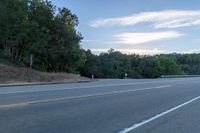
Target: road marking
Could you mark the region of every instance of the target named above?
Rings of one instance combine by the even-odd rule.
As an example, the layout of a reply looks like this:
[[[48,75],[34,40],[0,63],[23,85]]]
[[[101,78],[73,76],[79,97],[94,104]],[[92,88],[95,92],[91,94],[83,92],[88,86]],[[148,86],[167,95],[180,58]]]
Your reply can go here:
[[[54,102],[64,100],[78,99],[82,98],[86,98],[98,96],[108,95],[115,94],[123,93],[134,92],[148,90],[155,89],[168,88],[172,86],[168,85],[165,85],[167,86],[160,86],[152,87],[137,89],[125,90],[117,91],[113,91],[104,93],[100,93],[88,95],[77,96],[71,97],[58,98],[56,99],[41,100],[29,102],[18,103],[14,104],[2,105],[0,105],[0,109],[5,108],[16,107],[20,106],[24,106],[32,104],[45,103],[50,102]]]
[[[130,127],[126,128],[123,130],[117,133],[127,133],[134,130],[135,129],[142,126],[155,120],[163,116],[167,115],[167,114],[172,112],[182,107],[186,106],[186,105],[191,103],[199,99],[200,99],[200,96],[199,96],[197,97],[196,97],[192,99],[177,106],[165,111],[165,112],[155,115],[155,116],[143,121],[139,123],[137,123],[133,125]]]
[[[0,105],[0,109],[7,108],[12,108],[24,106],[30,105],[29,104],[25,102],[26,103],[20,103],[12,104],[4,105]]]
[[[180,79],[176,80],[167,80],[167,81],[163,79],[164,80],[158,81],[152,81],[154,82],[150,81],[142,82],[129,83],[115,84],[102,85],[98,85],[83,87],[85,86],[79,87],[73,87],[65,88],[49,89],[50,88],[44,89],[46,88],[41,89],[41,88],[37,90],[38,89],[30,90],[17,90],[19,91],[15,90],[16,91],[11,90],[10,93],[8,89],[7,89],[4,91],[5,90],[0,90],[1,91],[0,94],[0,95],[13,94],[26,93],[35,92],[39,92],[54,91],[70,90],[77,89],[82,89],[93,88],[108,87],[123,86],[134,85],[147,84],[162,83],[174,82],[174,81],[178,82],[179,81],[184,81]],[[192,81],[194,80],[193,78]],[[187,81],[189,81],[188,79]]]
[[[147,84],[162,83],[174,82],[174,81],[178,82],[179,81],[183,81],[182,79],[178,79],[168,80],[163,79],[159,81],[146,81],[142,82],[128,83],[114,84],[102,85],[98,85],[83,87],[85,86],[77,87],[61,88],[53,89],[55,88],[51,89],[47,88],[48,89],[42,88],[44,89],[25,90],[13,90],[15,91],[11,90],[10,93],[8,89],[4,90],[6,91],[2,90],[0,90],[1,91],[0,94],[0,95],[13,94],[26,93],[35,92],[39,92],[54,91],[70,90],[77,89],[82,89],[93,88],[108,87],[123,86],[134,85]],[[200,80],[192,79],[188,79],[185,81],[198,81]]]
[[[0,92],[0,94],[4,95],[9,94],[14,94],[25,93],[36,92],[40,92],[53,91],[68,90],[78,89],[93,88],[108,87],[123,86],[134,85],[145,84],[158,83],[163,81],[156,81],[154,82],[139,82],[133,83],[119,84],[103,85],[94,86],[82,87],[74,87],[68,88],[52,89],[44,89],[43,87],[43,90],[25,90],[21,91],[9,92]],[[10,90],[5,90],[8,91]]]

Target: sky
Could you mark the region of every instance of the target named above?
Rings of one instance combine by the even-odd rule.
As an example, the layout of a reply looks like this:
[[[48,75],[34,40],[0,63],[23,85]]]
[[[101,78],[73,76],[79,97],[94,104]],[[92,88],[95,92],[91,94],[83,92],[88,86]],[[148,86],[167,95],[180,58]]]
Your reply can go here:
[[[196,53],[200,52],[200,0],[52,0],[53,4],[54,4],[58,7],[66,7],[78,16],[79,22],[78,31],[82,34],[84,38],[81,43],[81,47],[85,49],[91,49],[92,52],[97,54],[101,52],[105,52],[109,49],[112,48],[123,53],[132,54],[134,53],[139,54],[147,54],[154,55],[152,54],[171,53]]]

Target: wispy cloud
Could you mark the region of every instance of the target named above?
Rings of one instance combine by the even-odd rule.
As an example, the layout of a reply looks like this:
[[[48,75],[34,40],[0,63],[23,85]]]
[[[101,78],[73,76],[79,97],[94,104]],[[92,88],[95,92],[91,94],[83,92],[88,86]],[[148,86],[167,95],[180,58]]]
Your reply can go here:
[[[98,42],[98,40],[87,39],[83,39],[82,42]]]
[[[183,51],[183,53],[189,54],[196,53],[200,53],[200,49],[189,49],[191,50]]]
[[[97,28],[99,27],[108,26],[118,25],[121,26],[133,26],[140,23],[149,22],[153,23],[153,27],[156,28],[176,28],[190,26],[200,26],[200,10],[164,10],[166,11],[148,12],[143,12],[131,15],[132,16],[128,16],[116,18],[110,18],[95,20],[90,23],[90,26]]]
[[[147,43],[155,41],[163,40],[168,39],[177,38],[184,35],[184,34],[174,31],[168,31],[164,32],[153,32],[137,33],[132,33],[128,32],[119,34],[114,36],[116,40],[115,44],[116,43],[125,44],[133,45]]]
[[[157,54],[166,53],[166,51],[161,50],[158,48],[154,48],[152,49],[115,49],[115,51],[119,51],[126,54],[133,54],[148,55],[153,55]],[[103,52],[106,52],[110,49],[91,49],[91,51],[95,54],[99,54]]]
[[[132,49],[131,48],[129,49],[120,48],[122,49],[117,48],[119,49],[113,49],[116,51],[120,51],[121,53],[128,54],[134,54],[145,55],[149,55],[164,54],[179,53],[189,54],[198,53],[200,52],[200,49],[193,49],[185,50],[181,51],[183,50],[174,51],[164,50],[159,48],[145,49],[134,49],[136,48]],[[109,49],[99,48],[95,49],[89,49],[95,54],[99,54],[103,52],[103,53],[108,52]]]

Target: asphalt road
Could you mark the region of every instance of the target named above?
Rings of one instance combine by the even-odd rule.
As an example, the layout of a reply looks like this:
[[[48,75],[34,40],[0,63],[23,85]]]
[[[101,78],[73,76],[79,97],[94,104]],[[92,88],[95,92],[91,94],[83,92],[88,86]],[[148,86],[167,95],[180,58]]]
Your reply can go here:
[[[24,86],[8,87],[0,87],[0,133],[196,133],[200,131],[200,78],[179,78],[175,79],[129,80],[130,79],[122,80],[101,80],[92,82],[84,83],[61,84],[47,85]]]

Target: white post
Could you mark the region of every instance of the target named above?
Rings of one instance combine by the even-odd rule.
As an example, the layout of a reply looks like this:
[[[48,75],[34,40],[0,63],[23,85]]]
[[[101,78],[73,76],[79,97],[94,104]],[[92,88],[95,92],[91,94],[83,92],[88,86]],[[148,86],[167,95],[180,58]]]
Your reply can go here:
[[[33,55],[31,53],[30,58],[30,69],[32,69],[33,61]]]
[[[128,75],[127,74],[126,72],[125,74],[125,79],[126,79]]]

